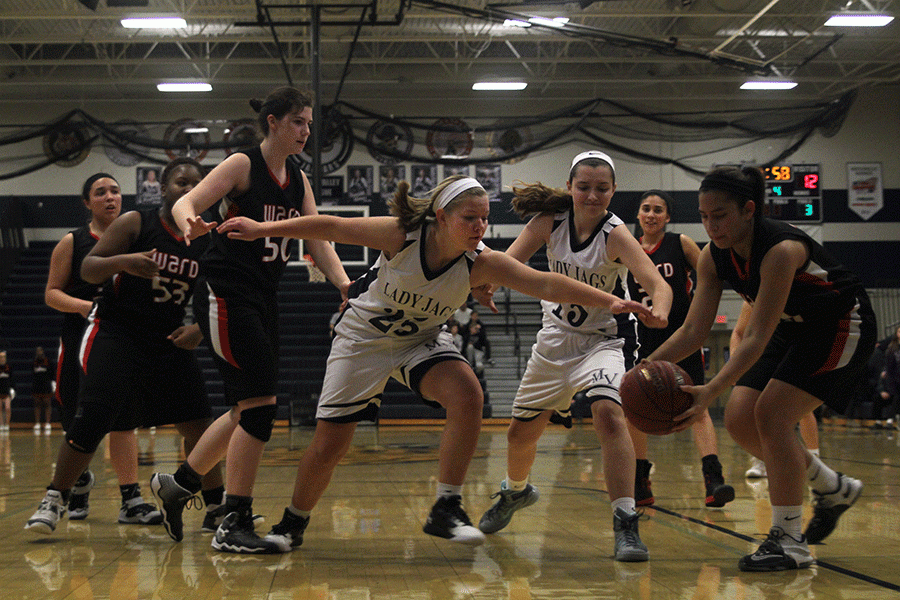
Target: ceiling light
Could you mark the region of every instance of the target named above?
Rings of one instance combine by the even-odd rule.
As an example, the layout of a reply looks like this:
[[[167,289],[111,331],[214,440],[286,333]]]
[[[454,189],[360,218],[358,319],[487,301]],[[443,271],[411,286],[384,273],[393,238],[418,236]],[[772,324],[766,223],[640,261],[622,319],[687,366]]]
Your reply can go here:
[[[825,26],[844,27],[879,27],[887,25],[893,20],[893,16],[864,13],[862,14],[849,14],[845,13],[831,16],[825,23]]]
[[[208,133],[209,129],[206,127],[194,127],[190,128],[186,128],[181,131],[186,134],[201,134]]]
[[[529,18],[530,23],[541,25],[560,28],[565,26],[565,24],[569,22],[569,18],[565,17],[557,17],[552,19],[543,17],[533,17]]]
[[[508,27],[514,27],[527,28],[531,26],[530,22],[514,19],[506,19],[503,24],[503,26]]]
[[[121,20],[121,25],[126,28],[155,29],[177,29],[186,27],[186,22],[183,18],[169,17],[149,17],[147,18],[125,18]]]
[[[200,82],[182,82],[180,83],[161,83],[157,84],[157,89],[162,92],[208,92],[212,90],[212,84]]]
[[[748,81],[741,85],[740,89],[747,90],[787,90],[792,89],[798,85],[796,82],[790,81]]]
[[[515,91],[522,90],[527,87],[527,83],[523,82],[479,82],[473,84],[472,89],[478,91],[514,90]]]

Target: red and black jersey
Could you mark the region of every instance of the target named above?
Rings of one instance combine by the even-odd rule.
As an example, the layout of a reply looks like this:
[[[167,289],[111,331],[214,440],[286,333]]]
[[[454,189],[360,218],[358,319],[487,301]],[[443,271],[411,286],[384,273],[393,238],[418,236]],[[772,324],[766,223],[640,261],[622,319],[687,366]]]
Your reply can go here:
[[[719,249],[713,244],[709,245],[718,277],[731,285],[734,290],[751,303],[756,299],[760,285],[760,265],[767,252],[783,240],[798,240],[805,244],[809,251],[808,261],[795,273],[782,319],[807,322],[839,317],[851,311],[857,302],[868,311],[871,311],[869,300],[862,284],[856,275],[841,265],[818,243],[800,229],[784,222],[763,218],[754,227],[754,235],[749,260],[745,260],[729,249]]]
[[[681,234],[666,231],[663,238],[658,245],[647,253],[667,283],[673,289],[673,299],[666,328],[650,328],[638,321],[638,338],[641,345],[641,356],[646,357],[676,331],[685,320],[692,298],[694,282],[690,274],[692,270],[688,262],[681,244]],[[649,308],[652,304],[646,291],[638,283],[629,271],[628,278],[628,285],[631,298],[642,303]]]
[[[126,253],[144,252],[155,249],[154,259],[159,266],[159,274],[151,279],[136,276],[122,272],[115,275],[104,285],[102,294],[98,301],[97,316],[101,321],[114,322],[119,325],[166,336],[183,324],[187,302],[192,298],[195,282],[199,274],[199,261],[209,241],[205,236],[192,241],[190,246],[185,245],[182,236],[171,229],[160,217],[157,209],[139,211],[141,222],[139,234]]]
[[[102,286],[87,282],[80,277],[82,261],[94,246],[99,238],[92,233],[89,226],[85,226],[70,232],[73,236],[73,249],[69,280],[63,291],[70,296],[85,300],[94,300],[99,294]],[[80,338],[85,325],[85,318],[79,313],[65,313],[61,336],[64,340],[71,339],[71,335]]]
[[[202,273],[212,281],[220,281],[235,285],[245,286],[257,293],[274,293],[290,255],[292,239],[279,237],[266,237],[249,242],[231,239],[212,230],[210,234],[211,239],[210,248],[202,260]],[[250,190],[238,196],[224,198],[219,207],[219,222],[235,216],[243,216],[259,222],[276,221],[300,216],[305,192],[302,176],[298,167],[292,161],[287,161],[287,179],[284,185],[279,184],[267,165],[259,147],[242,151],[251,158]]]

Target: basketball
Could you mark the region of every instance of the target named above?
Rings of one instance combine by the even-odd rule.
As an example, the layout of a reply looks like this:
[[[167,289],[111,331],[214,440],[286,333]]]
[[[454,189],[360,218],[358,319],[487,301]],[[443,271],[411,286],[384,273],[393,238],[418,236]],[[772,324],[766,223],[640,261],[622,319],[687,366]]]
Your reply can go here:
[[[621,381],[620,394],[625,417],[639,430],[647,434],[658,435],[666,435],[674,424],[673,418],[688,409],[693,403],[693,395],[680,390],[680,386],[693,384],[688,374],[679,365],[666,361],[653,361],[640,363],[626,373]]]

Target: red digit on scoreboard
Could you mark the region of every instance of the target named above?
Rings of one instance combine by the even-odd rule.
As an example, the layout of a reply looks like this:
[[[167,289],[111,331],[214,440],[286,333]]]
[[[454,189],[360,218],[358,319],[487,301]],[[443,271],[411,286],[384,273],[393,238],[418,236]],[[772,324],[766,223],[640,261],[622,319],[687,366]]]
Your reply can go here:
[[[818,189],[819,174],[805,174],[804,177],[804,188],[812,190]]]

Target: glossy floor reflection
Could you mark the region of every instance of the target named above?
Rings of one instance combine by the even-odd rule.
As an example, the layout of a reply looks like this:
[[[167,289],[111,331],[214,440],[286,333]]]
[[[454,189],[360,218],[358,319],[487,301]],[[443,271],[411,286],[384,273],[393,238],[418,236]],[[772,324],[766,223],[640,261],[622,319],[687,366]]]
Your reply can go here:
[[[765,480],[744,480],[747,458],[720,430],[720,454],[727,480],[737,488],[737,499],[719,511],[704,508],[700,460],[688,434],[650,439],[656,507],[646,510],[639,530],[652,555],[649,563],[628,564],[613,561],[612,517],[601,471],[601,450],[588,424],[571,429],[553,428],[543,437],[532,480],[542,492],[541,501],[517,514],[509,527],[474,549],[424,535],[421,529],[434,497],[438,427],[360,427],[354,446],[314,514],[302,547],[287,555],[259,557],[223,554],[210,550],[211,535],[199,532],[204,512],[185,512],[185,541],[173,544],[162,528],[116,524],[119,496],[112,468],[99,451],[93,467],[99,481],[91,496],[91,514],[84,522],[63,521],[54,536],[43,537],[22,530],[49,481],[61,433],[34,435],[31,429],[16,429],[0,438],[0,598],[20,600],[50,598],[130,600],[199,598],[356,600],[373,599],[681,599],[685,600],[797,598],[842,599],[900,597],[900,438],[895,432],[822,428],[822,457],[837,469],[864,480],[866,487],[859,502],[844,515],[834,535],[813,550],[819,564],[808,570],[770,574],[742,574],[736,567],[738,558],[753,549],[770,524]],[[311,436],[311,430],[277,427],[267,450],[256,490],[255,511],[266,515],[271,526],[289,500],[297,456]],[[491,497],[505,473],[505,426],[486,427],[464,491],[464,503],[474,522],[492,503]],[[173,470],[180,460],[179,441],[172,428],[140,433],[142,487],[149,500],[149,475],[155,470]]]

